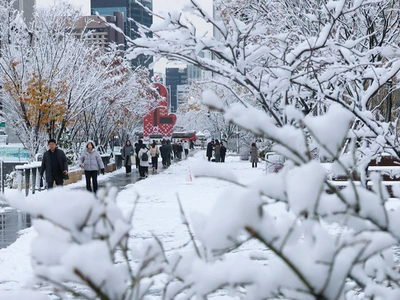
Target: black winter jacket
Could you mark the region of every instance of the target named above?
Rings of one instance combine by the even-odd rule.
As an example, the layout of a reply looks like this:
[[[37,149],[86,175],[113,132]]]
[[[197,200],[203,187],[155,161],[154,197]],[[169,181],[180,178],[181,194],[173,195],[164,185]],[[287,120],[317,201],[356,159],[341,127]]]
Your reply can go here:
[[[51,163],[50,150],[49,150],[44,153],[42,162],[41,166],[40,175],[42,178],[45,171],[46,176],[46,180],[47,182],[51,182],[55,180],[52,173],[51,167]],[[59,169],[61,170],[61,174],[53,174],[56,176],[54,177],[63,178],[63,173],[65,170],[68,171],[68,164],[67,159],[65,153],[61,150],[57,148],[56,148],[55,152],[57,157],[57,161],[59,165]]]

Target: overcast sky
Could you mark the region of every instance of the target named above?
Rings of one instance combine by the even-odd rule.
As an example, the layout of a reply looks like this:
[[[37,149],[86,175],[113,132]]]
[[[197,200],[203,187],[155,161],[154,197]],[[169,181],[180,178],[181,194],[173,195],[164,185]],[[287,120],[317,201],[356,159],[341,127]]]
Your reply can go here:
[[[77,7],[81,8],[84,15],[90,15],[90,0],[67,0],[64,2],[68,2],[75,5]],[[37,7],[41,7],[45,6],[52,5],[59,2],[63,2],[65,1],[57,0],[36,0],[36,3]]]

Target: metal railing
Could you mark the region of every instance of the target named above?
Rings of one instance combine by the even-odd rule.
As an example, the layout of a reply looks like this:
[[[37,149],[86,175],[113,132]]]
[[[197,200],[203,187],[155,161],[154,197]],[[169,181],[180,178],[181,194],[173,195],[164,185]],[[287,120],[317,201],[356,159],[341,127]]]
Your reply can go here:
[[[22,191],[23,182],[23,178],[24,180],[25,195],[28,196],[30,187],[33,195],[37,189],[41,191],[40,182],[40,176],[36,176],[40,173],[41,162],[30,162],[32,163],[21,165],[19,165],[15,167],[17,174],[17,179],[18,191]]]

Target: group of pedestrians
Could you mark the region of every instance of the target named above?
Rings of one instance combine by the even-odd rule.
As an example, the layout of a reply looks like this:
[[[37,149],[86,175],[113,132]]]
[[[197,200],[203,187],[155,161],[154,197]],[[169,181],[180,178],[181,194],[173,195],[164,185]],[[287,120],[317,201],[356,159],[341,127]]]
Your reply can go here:
[[[189,154],[189,150],[191,146],[187,140],[184,141],[174,141],[173,145],[172,143],[172,148],[173,158],[177,160],[181,160],[182,159],[182,155],[184,152],[185,158],[186,160]]]
[[[183,151],[187,159],[190,146],[187,141],[181,142],[174,142],[173,146],[169,140],[163,140],[159,148],[155,140],[148,148],[141,139],[133,146],[128,139],[121,151],[127,176],[132,172],[132,165],[135,164],[142,179],[148,177],[149,167],[149,158],[151,158],[151,162],[153,174],[158,172],[158,159],[161,154],[163,168],[165,168],[171,165],[171,158],[180,159]],[[68,179],[68,165],[67,158],[64,152],[58,148],[55,139],[48,140],[48,149],[43,155],[40,172],[41,181],[45,178],[49,190],[55,185],[62,186],[64,180]],[[105,171],[104,164],[99,153],[96,149],[94,141],[88,140],[80,158],[80,166],[84,171],[86,182],[86,189],[95,193],[97,192],[98,186],[97,177],[99,172],[104,175]],[[225,162],[226,148],[222,142],[211,140],[207,145],[206,156],[208,157],[208,161]],[[258,150],[256,143],[252,143],[250,153],[250,159],[253,168],[257,168],[258,156]]]
[[[206,154],[208,161],[219,162],[225,163],[225,160],[227,150],[223,143],[224,142],[220,142],[217,140],[211,140],[207,145]],[[214,157],[214,158],[211,157],[215,156]]]
[[[220,142],[217,140],[211,140],[207,145],[206,154],[208,161],[219,162],[225,162],[226,152],[227,150],[223,143],[224,142]],[[258,149],[255,142],[251,144],[250,155],[250,161],[252,164],[252,168],[257,168],[258,158]]]
[[[144,141],[140,140],[136,143],[132,145],[130,140],[127,140],[121,150],[121,157],[124,162],[125,170],[127,175],[131,174],[132,170],[132,165],[135,164],[138,171],[142,179],[148,177],[148,168],[149,164],[148,160],[150,155],[149,150],[143,142]],[[157,168],[157,163],[153,166],[153,170]]]
[[[68,170],[68,162],[64,151],[58,148],[55,139],[50,139],[48,142],[48,149],[44,154],[42,160],[40,172],[40,178],[43,182],[44,174],[47,185],[47,189],[51,189],[55,186],[62,186],[64,181],[65,180],[69,179]],[[85,148],[80,157],[80,167],[84,169],[87,190],[96,193],[98,188],[98,183],[97,178],[99,170],[104,176],[105,172],[104,164],[99,153],[95,148],[95,143],[91,140],[86,143]]]
[[[162,163],[164,167],[168,167],[171,163],[171,158],[172,148],[169,141],[163,141],[162,146],[159,148],[154,140],[148,149],[141,139],[133,146],[130,140],[127,140],[124,146],[121,150],[121,153],[127,175],[131,174],[132,170],[132,165],[135,164],[142,179],[148,177],[149,159],[151,157],[151,164],[153,169],[153,173],[157,173],[158,165],[158,159],[161,152],[162,158]],[[43,155],[40,172],[40,176],[41,182],[45,179],[47,185],[47,189],[51,189],[55,186],[63,186],[65,180],[69,179],[68,174],[68,162],[64,151],[58,148],[55,139],[48,140],[48,149]],[[94,141],[89,140],[86,144],[79,160],[79,165],[84,171],[86,182],[86,190],[96,193],[98,189],[98,183],[97,179],[98,173],[105,174],[105,166],[99,153],[96,149]]]
[[[158,160],[161,155],[163,169],[171,165],[171,160],[176,159],[178,160],[182,158],[182,154],[184,151],[186,159],[189,153],[189,149],[190,145],[187,141],[175,142],[173,144],[168,140],[162,140],[160,148],[154,140],[148,148],[140,139],[133,147],[129,139],[127,140],[124,146],[121,150],[121,153],[127,176],[131,173],[132,164],[135,164],[141,179],[148,177],[149,169],[149,159],[151,160],[152,172],[154,174],[158,172]]]

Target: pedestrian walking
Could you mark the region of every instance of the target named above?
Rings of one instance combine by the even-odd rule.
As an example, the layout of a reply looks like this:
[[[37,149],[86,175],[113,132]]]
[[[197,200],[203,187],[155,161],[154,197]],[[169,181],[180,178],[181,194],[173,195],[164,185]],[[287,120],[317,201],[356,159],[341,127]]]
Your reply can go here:
[[[173,152],[172,150],[172,146],[170,141],[168,139],[166,143],[168,153],[167,160],[167,166],[170,166],[171,164],[171,157]]]
[[[175,140],[173,144],[172,143],[172,148],[173,156],[174,160],[178,159],[178,144]]]
[[[211,158],[213,153],[214,145],[214,141],[212,140],[207,144],[206,155],[208,157],[208,161],[211,161]]]
[[[257,168],[258,158],[258,147],[257,149],[256,143],[252,143],[250,152],[250,156],[252,165],[252,168]]]
[[[126,171],[126,173],[128,176],[131,172],[132,161],[134,161],[134,149],[130,141],[131,140],[127,140],[124,146],[121,150],[122,159],[123,159],[125,163],[124,163]]]
[[[222,163],[226,162],[225,161],[226,153],[227,150],[223,143],[221,141],[220,146],[220,158]]]
[[[136,168],[138,172],[140,168],[140,159],[138,155],[139,152],[143,144],[143,140],[139,139],[140,140],[136,143],[135,144],[136,163]]]
[[[160,154],[160,152],[158,146],[157,146],[155,141],[154,140],[150,147],[149,151],[151,159],[152,165],[152,169],[153,173],[157,173],[158,165],[158,158]]]
[[[187,159],[189,152],[189,145],[188,141],[185,140],[183,144],[183,147],[186,160]]]
[[[68,179],[68,164],[66,156],[64,152],[60,149],[57,146],[55,139],[49,139],[48,144],[49,149],[44,153],[41,165],[40,176],[42,180],[45,173],[47,185],[47,189],[52,189],[55,181],[56,186],[63,186],[63,179]]]
[[[221,150],[220,144],[218,140],[217,141],[216,139],[214,148],[215,158],[215,162],[220,162],[220,148]]]
[[[165,140],[163,140],[162,143],[161,148],[160,146],[159,150],[162,160],[162,164],[163,168],[165,168],[169,165],[167,165],[168,160],[168,156],[170,156],[167,145]]]
[[[181,142],[179,142],[176,147],[176,151],[177,159],[180,160],[182,159],[183,147]]]
[[[142,143],[141,148],[138,153],[139,159],[140,161],[139,166],[139,170],[140,178],[143,179],[147,177],[148,175],[148,169],[149,161],[148,163],[149,155],[148,150],[145,145],[144,143],[143,145]]]
[[[97,182],[98,171],[100,170],[101,174],[105,174],[104,164],[99,153],[95,148],[95,143],[92,141],[88,141],[84,150],[81,155],[80,160],[80,165],[84,170],[86,182],[86,188],[88,191],[92,191],[96,194],[98,187],[98,180]]]

